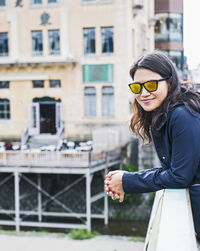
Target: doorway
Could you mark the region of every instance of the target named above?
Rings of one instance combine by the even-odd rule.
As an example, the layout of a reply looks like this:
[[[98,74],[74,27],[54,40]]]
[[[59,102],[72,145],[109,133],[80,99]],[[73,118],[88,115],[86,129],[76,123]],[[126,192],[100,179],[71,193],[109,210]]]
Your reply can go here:
[[[56,132],[56,120],[55,116],[56,114],[55,109],[56,111],[55,106],[56,106],[54,102],[54,104],[48,103],[50,104],[40,103],[40,133],[48,133],[55,134]]]
[[[56,134],[60,128],[61,124],[61,100],[58,98],[42,97],[44,98],[34,98],[32,104],[30,104],[29,111],[29,135],[36,135],[45,133],[52,134]]]

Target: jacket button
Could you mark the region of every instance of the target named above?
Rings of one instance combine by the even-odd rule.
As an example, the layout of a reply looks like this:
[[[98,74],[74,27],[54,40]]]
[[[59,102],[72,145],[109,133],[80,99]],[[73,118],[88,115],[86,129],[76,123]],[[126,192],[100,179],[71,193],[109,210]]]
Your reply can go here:
[[[165,156],[161,157],[164,159],[165,159]]]

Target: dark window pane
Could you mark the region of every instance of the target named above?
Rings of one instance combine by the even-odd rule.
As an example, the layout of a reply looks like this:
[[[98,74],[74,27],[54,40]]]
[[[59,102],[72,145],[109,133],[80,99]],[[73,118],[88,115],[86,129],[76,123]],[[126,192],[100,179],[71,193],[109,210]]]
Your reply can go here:
[[[34,80],[33,83],[33,88],[44,88],[44,81],[42,80]]]
[[[42,4],[42,0],[32,0],[32,3],[33,5],[38,4]]]
[[[33,55],[37,56],[42,55],[43,49],[43,40],[42,31],[32,31],[32,49]]]
[[[163,13],[161,14],[156,14],[157,22],[156,20],[155,29],[155,42],[176,41],[182,41],[183,39],[183,33],[182,29],[183,25],[183,18],[182,14],[176,13]]]
[[[10,119],[10,103],[8,99],[0,99],[0,119]]]
[[[54,88],[61,87],[61,81],[59,80],[50,80],[50,88]]]
[[[7,4],[7,0],[0,0],[0,7],[5,7]]]
[[[90,54],[95,53],[95,29],[93,28],[84,28],[83,33],[84,31],[84,54]]]
[[[101,28],[102,44],[102,53],[113,53],[113,27],[103,27]]]
[[[48,3],[58,3],[60,1],[58,0],[48,0]]]
[[[3,88],[1,89],[5,88],[9,88],[9,81],[0,81],[0,88]]]
[[[6,32],[2,32],[4,33],[0,33],[0,56],[8,56],[8,33]]]
[[[49,51],[50,55],[59,55],[60,53],[60,34],[59,30],[49,30]]]

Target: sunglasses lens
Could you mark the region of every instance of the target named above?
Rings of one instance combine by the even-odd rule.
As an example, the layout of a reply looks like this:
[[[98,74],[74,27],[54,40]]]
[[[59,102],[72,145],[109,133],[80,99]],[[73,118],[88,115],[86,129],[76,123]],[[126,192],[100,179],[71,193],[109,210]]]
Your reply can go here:
[[[146,90],[150,92],[156,91],[157,89],[157,82],[155,81],[148,81],[150,82],[146,82],[144,85]]]
[[[136,83],[135,84],[131,84],[130,87],[131,91],[136,94],[140,93],[141,91],[141,85]]]

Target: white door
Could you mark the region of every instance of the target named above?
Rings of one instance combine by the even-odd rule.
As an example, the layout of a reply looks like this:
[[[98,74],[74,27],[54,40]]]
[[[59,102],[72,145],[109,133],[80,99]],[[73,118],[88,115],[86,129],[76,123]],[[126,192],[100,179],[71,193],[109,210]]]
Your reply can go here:
[[[56,132],[58,132],[58,131],[61,127],[62,120],[61,113],[61,104],[62,103],[58,102],[56,104]]]
[[[29,105],[29,135],[31,136],[38,135],[40,132],[40,110],[39,103],[33,103]]]

